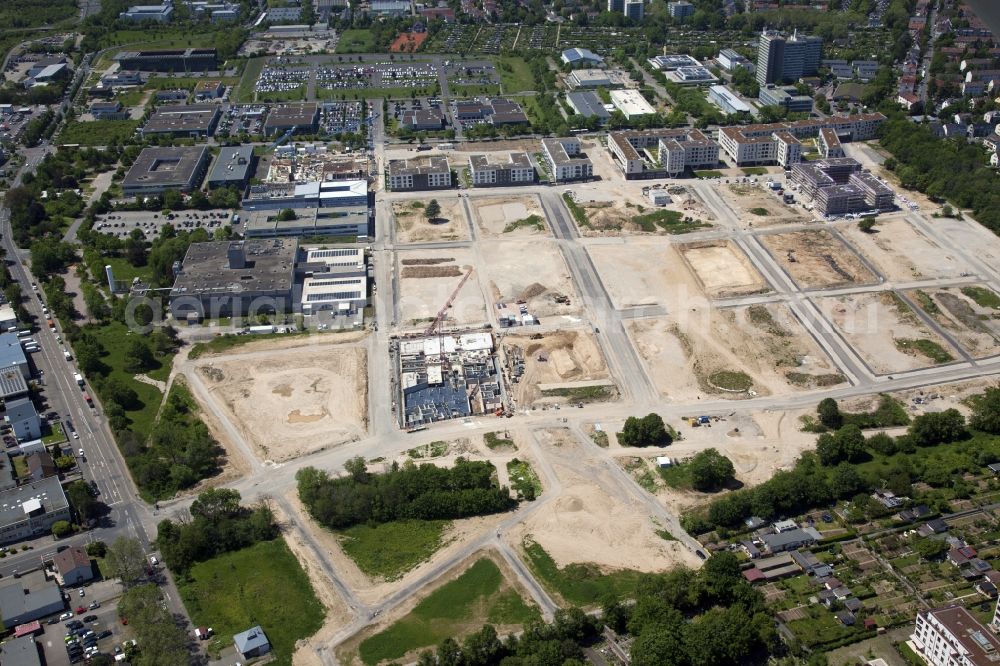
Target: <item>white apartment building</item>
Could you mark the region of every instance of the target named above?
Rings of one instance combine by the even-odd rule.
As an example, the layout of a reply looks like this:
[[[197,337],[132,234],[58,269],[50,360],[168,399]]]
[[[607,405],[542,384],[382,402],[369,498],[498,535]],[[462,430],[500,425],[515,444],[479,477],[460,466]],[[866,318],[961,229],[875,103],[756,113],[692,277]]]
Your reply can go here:
[[[542,148],[550,169],[553,182],[563,182],[586,179],[593,177],[593,169],[591,161],[586,156],[582,155],[580,141],[575,138],[554,138],[542,140]]]
[[[860,141],[874,138],[878,128],[885,120],[885,116],[879,113],[832,117],[824,119],[811,119],[791,122],[725,127],[719,128],[717,138],[720,146],[736,166],[777,162],[779,155],[776,134],[785,133],[799,140],[805,138],[818,136],[823,129],[832,129],[837,136],[854,141]]]
[[[923,658],[929,666],[987,666],[1000,663],[1000,640],[963,607],[956,605],[951,605],[946,607],[918,612],[911,640],[919,656]]]
[[[626,179],[676,176],[688,168],[713,167],[718,164],[719,146],[697,129],[656,129],[652,130],[631,130],[611,132],[608,137],[608,147],[614,160],[622,170]],[[642,154],[651,149],[655,151],[653,159],[648,161]],[[653,161],[658,165],[649,165]]]
[[[527,153],[521,152],[511,152],[506,162],[499,161],[489,155],[470,155],[469,160],[469,168],[473,186],[478,187],[530,184],[535,181],[535,170]]]

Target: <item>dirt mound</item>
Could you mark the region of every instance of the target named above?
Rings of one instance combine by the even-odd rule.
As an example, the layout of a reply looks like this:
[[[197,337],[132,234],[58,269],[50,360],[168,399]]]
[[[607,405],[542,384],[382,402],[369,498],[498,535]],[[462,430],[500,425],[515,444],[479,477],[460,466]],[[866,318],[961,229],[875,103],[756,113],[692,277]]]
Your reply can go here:
[[[452,265],[447,266],[408,266],[403,268],[402,275],[403,278],[438,278],[457,277],[463,275],[461,270],[458,266]]]
[[[521,293],[519,298],[522,300],[527,300],[541,295],[547,291],[546,287],[536,282],[531,284]]]
[[[420,259],[414,258],[408,259],[404,259],[400,262],[405,266],[434,265],[455,261],[454,259],[449,257],[450,258],[426,258]]]

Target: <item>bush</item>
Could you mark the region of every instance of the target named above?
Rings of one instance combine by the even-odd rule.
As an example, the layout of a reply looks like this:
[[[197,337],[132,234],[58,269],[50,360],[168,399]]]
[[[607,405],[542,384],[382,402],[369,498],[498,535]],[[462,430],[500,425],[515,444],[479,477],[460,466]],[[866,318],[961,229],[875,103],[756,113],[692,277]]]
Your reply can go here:
[[[51,528],[52,534],[57,538],[63,538],[72,534],[73,530],[71,524],[67,521],[56,521]]]
[[[617,435],[619,443],[623,446],[635,447],[658,446],[666,446],[672,443],[673,439],[662,418],[657,413],[651,413],[642,418],[628,417],[621,432]]]
[[[102,541],[94,541],[87,545],[86,551],[89,556],[97,558],[103,558],[107,552],[107,545]]]

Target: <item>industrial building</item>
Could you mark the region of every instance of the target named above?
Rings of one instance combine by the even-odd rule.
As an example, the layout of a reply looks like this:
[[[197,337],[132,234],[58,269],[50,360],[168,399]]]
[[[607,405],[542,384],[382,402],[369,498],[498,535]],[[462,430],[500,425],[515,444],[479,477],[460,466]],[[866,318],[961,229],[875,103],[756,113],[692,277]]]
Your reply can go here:
[[[476,414],[492,414],[504,406],[504,395],[497,371],[493,338],[489,332],[472,332],[457,334],[442,334],[403,339],[398,344],[399,384],[404,427],[414,427],[438,421],[465,417]]]
[[[579,140],[575,138],[549,138],[542,140],[542,149],[549,167],[552,181],[556,183],[589,179],[593,177],[593,167],[589,158],[581,152],[581,145]]]
[[[372,209],[366,205],[335,208],[321,208],[311,207],[297,210],[295,220],[279,220],[277,211],[273,209],[255,211],[248,214],[243,224],[243,233],[246,238],[279,237],[314,237],[351,236],[364,239],[373,235]]]
[[[662,55],[653,57],[648,60],[651,66],[660,71],[673,71],[685,67],[701,67],[702,63],[690,55],[684,54],[674,54],[670,55]]]
[[[404,160],[389,160],[386,172],[386,188],[393,191],[418,191],[425,190],[446,189],[452,186],[451,168],[446,157],[442,156],[430,156]]]
[[[610,91],[611,102],[628,120],[654,114],[655,110],[642,95],[638,90],[630,89],[625,90],[614,90]]]
[[[28,394],[28,387],[20,369],[15,366],[0,368],[0,399],[5,401]]]
[[[180,266],[175,266],[175,281],[169,295],[171,313],[177,319],[234,316],[289,312],[294,308],[292,298],[298,240],[286,238],[195,243],[190,246]]]
[[[171,3],[156,5],[144,5],[132,6],[126,11],[120,12],[119,19],[133,22],[150,21],[161,23],[166,23],[170,21],[174,9]]]
[[[312,208],[348,208],[369,205],[368,184],[366,180],[340,180],[338,181],[315,181],[276,183],[264,183],[251,185],[241,204],[246,211]]]
[[[191,146],[187,147],[145,147],[127,173],[122,183],[123,193],[125,197],[161,194],[168,190],[178,190],[189,192],[199,187],[207,171],[210,160],[210,154],[207,146]]]
[[[611,80],[608,74],[603,69],[577,69],[572,71],[567,80],[571,88],[590,88],[607,87],[611,85]]]
[[[140,131],[144,137],[152,135],[163,135],[191,137],[206,137],[213,134],[221,116],[220,106],[215,104],[208,105],[186,105],[158,107]]]
[[[814,100],[811,96],[799,94],[794,87],[785,87],[769,85],[760,87],[758,98],[762,105],[781,106],[791,113],[811,113]]]
[[[70,508],[58,477],[51,477],[28,483],[0,492],[0,544],[6,544],[43,534],[48,534],[53,523],[59,520],[70,520],[71,516]],[[11,617],[3,607],[3,603],[0,599],[0,613],[6,623]]]
[[[566,101],[575,114],[588,118],[596,116],[599,120],[603,122],[610,118],[610,114],[595,92],[588,91],[572,92],[566,95]]]
[[[253,153],[253,146],[249,145],[240,146],[225,146],[221,148],[207,179],[207,184],[210,189],[225,187],[234,187],[243,194],[255,170],[256,158]]]
[[[720,108],[724,113],[729,114],[750,113],[750,106],[744,102],[733,92],[726,87],[721,85],[710,86],[708,100]]]
[[[798,121],[726,127],[719,128],[718,135],[719,145],[736,166],[744,166],[780,163],[781,151],[775,133],[786,131],[797,140],[818,136],[821,130],[827,128],[832,129],[841,140],[856,141],[868,140],[874,138],[878,128],[885,120],[885,116],[879,113],[832,116],[822,119],[810,119]]]
[[[127,51],[119,52],[114,58],[119,64],[121,69],[127,70],[184,73],[204,71],[214,71],[218,69],[218,60],[216,48],[190,48],[188,49]]]
[[[789,37],[777,31],[771,30],[763,30],[759,39],[756,78],[762,88],[770,83],[777,83],[788,80],[793,81],[816,73],[820,65],[823,41],[820,37],[801,35],[796,31]]]
[[[511,152],[506,161],[499,161],[491,155],[469,155],[469,169],[473,186],[481,187],[532,184],[535,180],[535,170],[527,153],[521,152]]]
[[[869,173],[863,171],[860,163],[850,158],[834,158],[832,159],[797,164],[792,168],[790,180],[801,188],[803,194],[813,199],[817,212],[825,216],[832,216],[873,211],[889,210],[894,207],[894,194],[892,190]]]
[[[272,108],[264,124],[264,134],[268,136],[288,132],[295,134],[315,134],[318,128],[319,118],[319,106],[315,103],[301,103],[276,106]]]
[[[626,179],[638,179],[672,177],[679,175],[687,169],[710,168],[717,166],[719,161],[719,146],[697,129],[683,128],[676,129],[634,130],[611,132],[608,136],[608,148],[615,162],[621,168]]]
[[[755,71],[755,66],[751,61],[731,48],[727,48],[721,50],[715,60],[723,70],[731,73],[739,69],[744,69],[752,73]]]
[[[314,248],[306,251],[305,262],[299,265],[298,271],[304,274],[300,303],[301,310],[304,315],[316,314],[322,311],[330,311],[339,316],[352,317],[362,313],[368,302],[368,273],[366,269],[364,250],[360,248]]]
[[[598,65],[603,63],[604,59],[600,56],[585,48],[571,48],[562,52],[561,57],[562,62],[573,67],[580,66],[584,66],[597,64]],[[624,6],[622,3],[622,10]]]
[[[13,367],[19,371],[24,380],[31,379],[31,371],[28,360],[23,348],[21,339],[17,337],[16,332],[7,332],[0,335],[0,367],[5,371]]]

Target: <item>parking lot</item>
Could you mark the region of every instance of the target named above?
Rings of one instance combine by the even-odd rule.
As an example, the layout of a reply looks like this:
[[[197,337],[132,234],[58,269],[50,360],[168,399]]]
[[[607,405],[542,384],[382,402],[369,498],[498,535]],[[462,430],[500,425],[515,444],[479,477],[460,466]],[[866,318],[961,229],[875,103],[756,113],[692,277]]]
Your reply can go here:
[[[306,85],[311,75],[311,68],[307,66],[280,66],[285,63],[280,57],[262,69],[255,86],[255,93],[278,93],[294,91]]]
[[[0,115],[0,139],[5,142],[9,141],[14,142],[18,141],[23,133],[25,128],[32,118],[37,117],[42,111],[44,107],[15,107],[15,113]]]
[[[444,68],[449,84],[465,86],[486,85],[498,85],[500,81],[499,75],[492,63],[481,61],[465,62],[450,63]]]
[[[322,105],[321,130],[329,134],[354,133],[359,132],[363,119],[363,103],[359,101],[347,101],[343,102],[327,102]]]
[[[128,237],[135,228],[141,230],[148,241],[156,238],[165,224],[169,223],[179,230],[191,231],[198,228],[205,228],[210,232],[227,224],[232,216],[233,212],[225,209],[217,209],[205,211],[183,211],[173,212],[168,215],[150,211],[119,211],[98,216],[93,227],[95,231],[123,239]]]
[[[364,88],[399,88],[416,89],[431,86],[439,82],[437,66],[432,63],[416,63],[400,64],[389,62],[379,62],[354,65],[328,65],[317,68],[317,86],[330,90],[348,90]]]

